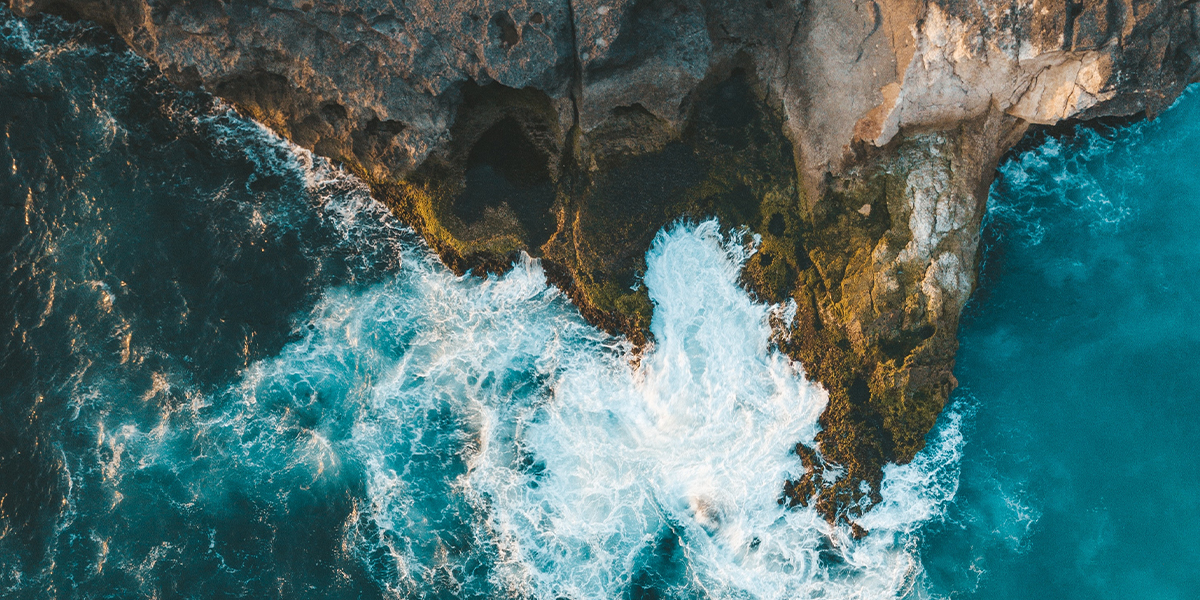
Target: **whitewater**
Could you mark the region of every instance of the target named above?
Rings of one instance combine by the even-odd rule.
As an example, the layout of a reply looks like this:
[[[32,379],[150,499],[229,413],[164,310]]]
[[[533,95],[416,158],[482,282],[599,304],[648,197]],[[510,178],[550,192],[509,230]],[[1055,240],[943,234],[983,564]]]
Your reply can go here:
[[[205,96],[173,90],[136,56],[93,43],[94,30],[50,20],[34,26],[5,13],[2,83],[4,120],[3,318],[10,333],[4,346],[3,441],[22,451],[3,467],[28,493],[6,498],[0,541],[0,591],[7,597],[300,596],[438,598],[819,598],[874,599],[927,596],[920,544],[924,525],[939,520],[957,491],[965,412],[948,410],[915,462],[887,468],[880,503],[857,521],[871,535],[854,541],[847,525],[831,526],[810,508],[788,508],[780,502],[783,482],[802,473],[796,443],[812,444],[827,397],[771,341],[794,307],[757,304],[738,283],[740,268],[755,249],[754,237],[711,221],[674,223],[659,233],[646,257],[645,285],[654,304],[653,343],[641,350],[586,323],[533,259],[524,256],[505,276],[455,276],[354,177]]]
[[[1199,177],[1200,93],[1194,88],[1153,121],[1043,133],[1000,165],[984,221],[979,286],[962,315],[956,377],[961,384],[915,462],[887,468],[880,502],[857,521],[871,534],[859,541],[806,508],[780,505],[783,481],[801,474],[795,444],[813,442],[826,395],[773,346],[794,308],[755,303],[738,284],[739,269],[756,248],[754,237],[712,221],[673,223],[653,240],[643,281],[654,302],[653,343],[641,349],[590,326],[529,256],[502,277],[455,276],[354,177],[283,140],[204,93],[182,91],[99,29],[48,18],[22,21],[0,6],[0,409],[0,598],[415,598],[460,599],[839,598],[1194,598],[1200,585],[1195,554],[1200,403]]]
[[[420,243],[395,244],[400,270],[392,280],[363,289],[329,289],[307,318],[305,337],[275,357],[253,365],[230,393],[244,409],[230,420],[255,420],[254,406],[282,404],[302,411],[322,402],[355,417],[346,441],[334,445],[313,428],[309,460],[322,467],[351,459],[364,467],[367,494],[346,523],[351,542],[388,589],[409,597],[444,589],[464,594],[487,588],[514,597],[611,598],[653,590],[658,597],[765,598],[803,597],[888,598],[913,591],[921,573],[911,534],[954,495],[953,466],[962,440],[953,414],[920,461],[888,471],[883,503],[860,521],[875,533],[862,542],[852,541],[846,527],[832,528],[813,510],[780,507],[781,481],[799,475],[795,443],[812,444],[825,393],[805,380],[801,368],[771,347],[771,321],[789,309],[754,303],[736,281],[742,264],[753,250],[723,235],[716,221],[671,226],[658,235],[648,255],[644,282],[654,303],[653,345],[640,356],[627,342],[588,326],[528,256],[503,277],[455,277]],[[362,240],[405,239],[405,234],[361,235],[362,226],[402,229],[358,188],[355,198],[331,197],[326,204],[343,231]],[[308,181],[350,177],[322,165],[304,173]],[[299,148],[287,148],[304,165],[321,163]],[[473,581],[475,565],[490,565],[485,581]]]

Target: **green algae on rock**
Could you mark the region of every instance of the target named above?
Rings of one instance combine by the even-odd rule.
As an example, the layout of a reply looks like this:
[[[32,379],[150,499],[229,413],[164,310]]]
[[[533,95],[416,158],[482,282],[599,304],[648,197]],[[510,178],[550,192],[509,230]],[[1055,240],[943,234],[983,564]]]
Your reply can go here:
[[[971,206],[987,196],[976,188],[980,174],[994,169],[1000,154],[962,146],[1001,147],[1024,132],[1025,125],[1009,116],[993,115],[960,125],[955,131],[908,135],[881,149],[862,146],[845,176],[828,179],[806,220],[805,247],[812,266],[803,273],[792,293],[798,308],[792,329],[779,340],[780,347],[803,364],[810,378],[821,382],[829,392],[829,405],[821,417],[822,430],[817,436],[819,455],[798,447],[806,474],[784,485],[785,501],[792,505],[815,503],[826,518],[852,519],[878,500],[884,464],[910,462],[922,447],[956,382],[952,373],[959,313],[972,288],[974,265],[958,258],[977,248],[982,207]],[[837,479],[826,480],[821,462],[845,469]]]
[[[758,248],[745,265],[742,282],[761,300],[774,303],[796,300],[797,317],[789,329],[781,329],[776,343],[831,395],[816,449],[797,448],[807,475],[783,485],[781,501],[793,506],[812,502],[829,521],[850,521],[878,499],[884,464],[913,460],[950,393],[958,311],[971,285],[967,280],[950,299],[924,282],[930,277],[961,276],[970,265],[931,271],[927,265],[956,255],[978,230],[977,212],[947,216],[966,198],[972,201],[973,170],[990,167],[962,159],[954,144],[987,135],[1012,135],[1016,120],[1000,118],[965,125],[959,135],[927,134],[898,140],[886,151],[866,149],[846,176],[830,179],[818,189],[820,199],[809,203],[797,178],[796,161],[780,115],[763,88],[743,68],[734,68],[721,80],[701,87],[691,102],[691,112],[680,132],[636,106],[623,110],[610,125],[586,134],[576,130],[563,135],[553,128],[548,102],[536,94],[503,89],[478,89],[455,135],[458,142],[401,182],[376,182],[377,193],[424,234],[445,261],[459,272],[504,270],[517,250],[542,258],[548,277],[565,290],[591,321],[640,345],[648,341],[652,306],[640,281],[646,252],[658,230],[676,220],[717,217],[726,231],[757,234]],[[489,188],[491,204],[471,209],[477,224],[467,223],[455,208],[472,199],[472,185]],[[470,173],[492,155],[521,166],[514,171],[493,162],[474,182]],[[822,478],[825,463],[845,469],[837,481]],[[913,227],[934,227],[938,234],[921,233],[924,245],[914,242]]]
[[[771,0],[523,0],[360,2],[149,3],[145,0],[11,0],[13,12],[28,16],[43,11],[101,22],[180,85],[204,87],[294,141],[353,169],[458,272],[502,272],[520,250],[541,258],[547,274],[595,325],[645,344],[653,306],[640,282],[645,251],[658,228],[676,219],[718,217],[729,231],[744,227],[762,237],[760,249],[745,265],[745,286],[764,301],[796,301],[798,317],[777,343],[831,393],[815,450],[798,452],[808,474],[786,483],[781,503],[816,503],[830,521],[850,520],[877,497],[884,464],[912,460],[952,388],[957,318],[975,283],[979,222],[998,158],[1033,124],[1161,112],[1200,72],[1200,7],[1188,2],[1063,2],[879,0],[866,9],[851,0],[812,3]]]
[[[639,345],[648,340],[652,305],[640,280],[645,268],[644,256],[658,230],[675,220],[718,217],[726,230],[744,228],[763,232],[763,251],[780,256],[773,268],[757,254],[755,268],[777,276],[777,296],[784,297],[797,269],[798,228],[783,226],[800,218],[794,155],[776,110],[767,106],[765,90],[740,69],[732,69],[726,78],[698,91],[687,127],[679,132],[638,105],[620,109],[610,122],[588,134],[558,131],[548,100],[536,92],[491,86],[470,91],[446,152],[436,153],[409,177],[392,181],[368,178],[377,193],[422,234],[456,272],[505,270],[518,250],[542,258],[548,275],[570,295],[589,319],[613,333],[624,334]]]

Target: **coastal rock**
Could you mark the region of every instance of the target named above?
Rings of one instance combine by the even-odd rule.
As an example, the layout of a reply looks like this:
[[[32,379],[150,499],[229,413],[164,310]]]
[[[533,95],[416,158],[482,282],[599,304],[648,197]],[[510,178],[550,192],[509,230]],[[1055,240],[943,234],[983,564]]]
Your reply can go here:
[[[745,266],[745,284],[764,301],[796,300],[799,312],[791,328],[780,327],[778,344],[831,392],[816,449],[798,449],[808,474],[783,486],[790,505],[815,503],[830,521],[851,521],[878,498],[884,464],[913,460],[955,384],[952,373],[958,317],[975,284],[980,223],[997,162],[1031,127],[1107,116],[1156,115],[1173,101],[1200,71],[1200,17],[1194,4],[1162,0],[928,0],[467,0],[387,2],[376,0],[265,0],[230,4],[214,0],[10,0],[13,10],[28,17],[44,11],[94,21],[110,29],[180,85],[204,88],[300,144],[352,168],[457,271],[504,270],[519,249],[542,258],[547,272],[594,323],[645,344],[652,307],[640,281],[645,251],[659,228],[675,219],[717,215],[731,231],[743,225],[761,236],[761,247]],[[833,482],[822,479],[824,463],[845,469]]]

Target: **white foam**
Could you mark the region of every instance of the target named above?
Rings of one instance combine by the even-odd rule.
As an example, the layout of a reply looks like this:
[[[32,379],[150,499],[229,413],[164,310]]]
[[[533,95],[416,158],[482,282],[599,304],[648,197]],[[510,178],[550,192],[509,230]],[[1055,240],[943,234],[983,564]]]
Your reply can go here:
[[[679,537],[670,561],[679,566],[659,584],[680,597],[893,599],[919,590],[922,577],[916,544],[921,524],[937,518],[957,490],[961,415],[949,413],[928,448],[911,464],[886,470],[882,503],[860,520],[872,535],[854,542],[845,528],[832,528],[811,509],[786,509],[778,504],[784,481],[802,468],[792,449],[797,442],[812,443],[825,392],[805,381],[800,367],[770,347],[771,321],[788,322],[795,306],[770,307],[754,303],[736,283],[742,264],[754,249],[723,239],[716,222],[676,225],[660,233],[647,256],[646,285],[655,304],[653,347],[637,362],[628,343],[587,325],[557,289],[547,285],[539,263],[526,257],[507,276],[485,279],[454,277],[351,177],[263,130],[245,131],[246,121],[210,122],[260,167],[285,152],[348,247],[396,256],[394,278],[373,286],[329,290],[309,316],[304,338],[249,369],[237,392],[250,404],[283,386],[292,390],[296,411],[322,406],[353,421],[346,439],[332,443],[314,432],[310,457],[293,456],[290,461],[337,465],[344,455],[365,470],[367,499],[347,522],[346,543],[386,587],[398,595],[499,588],[517,597],[622,598],[663,537]]]
[[[634,369],[628,344],[589,327],[545,279],[538,262],[526,258],[507,276],[485,280],[453,277],[421,248],[405,249],[404,268],[395,280],[366,290],[331,290],[311,316],[315,329],[272,362],[275,378],[343,397],[341,409],[357,415],[347,450],[366,469],[369,501],[353,517],[347,539],[396,593],[473,585],[470,565],[487,561],[489,584],[535,598],[610,598],[622,596],[662,537],[679,536],[672,584],[682,596],[779,598],[790,597],[889,598],[909,590],[921,570],[912,546],[913,532],[953,496],[958,474],[942,472],[958,461],[957,421],[916,463],[888,471],[883,504],[862,520],[874,532],[864,542],[853,542],[846,531],[833,530],[811,509],[787,510],[778,504],[783,481],[801,469],[793,445],[813,440],[825,397],[790,360],[769,348],[771,308],[753,302],[735,282],[748,250],[722,240],[715,221],[678,226],[659,234],[649,254],[645,282],[656,307],[652,328],[656,342]],[[466,536],[470,550],[455,546]]]
[[[1129,141],[1144,136],[1146,121],[1106,133],[1081,125],[1071,138],[1050,137],[1036,148],[1027,151],[999,167],[1002,177],[990,192],[986,219],[1010,223],[1025,246],[1037,246],[1043,242],[1048,232],[1045,221],[1049,215],[1070,211],[1078,215],[1078,221],[1097,233],[1118,231],[1126,221],[1136,214],[1135,199],[1146,181],[1139,162],[1130,156],[1131,149],[1145,147],[1144,143]]]
[[[300,177],[313,202],[247,202],[238,207],[253,225],[287,230],[318,212],[336,227],[335,251],[355,257],[378,284],[329,289],[309,314],[298,316],[298,341],[249,367],[234,386],[209,398],[169,372],[155,373],[152,394],[179,394],[154,428],[99,423],[95,457],[62,459],[71,505],[57,526],[62,532],[76,513],[75,498],[89,480],[77,474],[93,468],[119,504],[123,477],[154,464],[185,472],[203,447],[202,467],[180,495],[186,508],[220,505],[224,478],[234,470],[277,502],[295,488],[361,477],[366,491],[345,523],[345,545],[386,588],[403,597],[492,590],[518,597],[623,598],[638,574],[652,567],[665,596],[724,598],[887,598],[911,592],[921,576],[914,543],[921,524],[936,518],[957,487],[958,420],[951,414],[937,439],[912,465],[888,469],[882,503],[861,520],[873,533],[858,543],[808,509],[787,510],[778,503],[784,480],[800,474],[794,444],[813,441],[826,396],[805,380],[799,367],[770,347],[771,321],[788,322],[796,307],[756,305],[736,283],[750,249],[722,238],[716,222],[677,225],[659,234],[647,256],[646,285],[656,306],[652,329],[657,343],[633,366],[631,345],[587,324],[528,256],[503,278],[456,278],[350,176],[225,109],[193,117],[218,150],[242,155],[256,167],[254,177]],[[148,587],[157,562],[185,549],[164,541],[127,567]],[[35,50],[40,44],[18,20],[13,29],[19,48]],[[121,133],[100,113],[98,145],[112,143]],[[116,385],[89,391],[96,398],[123,393]],[[665,564],[649,564],[656,548],[669,555]]]

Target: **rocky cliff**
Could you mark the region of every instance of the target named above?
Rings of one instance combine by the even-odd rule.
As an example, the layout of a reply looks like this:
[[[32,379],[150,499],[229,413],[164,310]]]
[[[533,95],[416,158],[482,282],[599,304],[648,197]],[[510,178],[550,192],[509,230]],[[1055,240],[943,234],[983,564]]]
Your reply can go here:
[[[747,288],[768,301],[796,300],[799,315],[789,327],[780,326],[779,344],[831,392],[816,448],[796,447],[808,474],[782,485],[781,504],[816,504],[827,519],[851,522],[878,499],[882,465],[912,460],[951,391],[958,316],[974,285],[981,216],[998,159],[1033,126],[1112,115],[1153,115],[1167,107],[1200,70],[1200,6],[1174,0],[819,0],[254,0],[8,0],[23,16],[46,12],[94,21],[113,31],[178,84],[209,90],[296,142],[353,168],[457,270],[502,270],[518,249],[542,258],[548,272],[593,322],[645,343],[652,306],[639,282],[644,254],[656,230],[673,219],[717,215],[728,228],[750,227],[763,241],[744,271]]]

